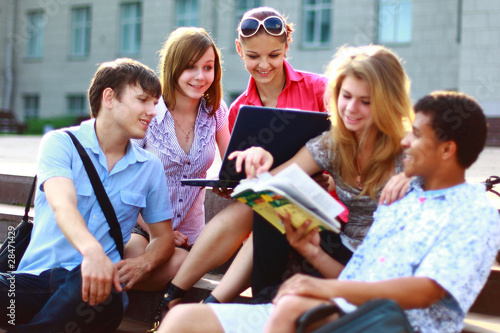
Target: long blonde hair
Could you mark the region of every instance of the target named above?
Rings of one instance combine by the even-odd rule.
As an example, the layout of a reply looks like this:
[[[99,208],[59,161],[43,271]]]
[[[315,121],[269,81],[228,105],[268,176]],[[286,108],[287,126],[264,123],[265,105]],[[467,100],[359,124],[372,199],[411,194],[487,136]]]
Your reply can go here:
[[[397,55],[385,47],[374,45],[359,47],[344,47],[340,48],[328,66],[327,75],[329,79],[328,85],[325,95],[325,100],[330,108],[332,125],[330,133],[333,141],[336,158],[334,162],[341,177],[349,184],[354,184],[358,173],[356,158],[370,128],[367,128],[359,143],[353,133],[346,128],[339,114],[338,105],[338,98],[343,81],[346,77],[351,75],[363,81],[370,87],[370,102],[373,125],[377,131],[374,151],[364,169],[360,170],[363,181],[363,188],[360,195],[368,195],[375,200],[379,190],[388,179],[393,170],[396,156],[402,152],[400,143],[413,119],[412,105],[409,94],[410,82]]]
[[[176,29],[171,33],[160,51],[160,63],[159,68],[162,87],[162,94],[168,108],[172,111],[175,107],[175,90],[179,90],[178,79],[186,68],[192,63],[196,63],[206,52],[212,46],[215,55],[214,72],[214,81],[205,93],[204,96],[208,107],[211,107],[210,116],[214,115],[220,105],[223,93],[222,84],[222,70],[219,50],[210,36],[203,28],[187,27],[182,27]]]

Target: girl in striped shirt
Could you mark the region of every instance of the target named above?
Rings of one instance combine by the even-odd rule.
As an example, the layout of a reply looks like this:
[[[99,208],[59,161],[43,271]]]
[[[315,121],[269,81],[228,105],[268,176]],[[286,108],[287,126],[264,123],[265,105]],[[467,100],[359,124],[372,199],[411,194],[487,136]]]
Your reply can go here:
[[[205,178],[208,170],[214,159],[217,147],[223,157],[230,137],[227,123],[228,109],[222,98],[222,90],[220,53],[212,39],[203,28],[181,27],[172,32],[160,51],[160,77],[162,85],[162,95],[156,108],[157,115],[150,124],[145,138],[141,140],[134,140],[136,144],[158,156],[163,164],[171,197],[164,200],[171,200],[174,213],[172,221],[175,237],[176,251],[160,272],[154,272],[157,276],[152,284],[150,279],[147,286],[135,286],[141,289],[161,289],[169,278],[174,276],[186,255],[205,225],[204,208],[205,191],[203,188],[181,185],[181,179],[192,178]],[[134,257],[144,252],[149,243],[147,228],[140,219],[126,247],[125,257]]]

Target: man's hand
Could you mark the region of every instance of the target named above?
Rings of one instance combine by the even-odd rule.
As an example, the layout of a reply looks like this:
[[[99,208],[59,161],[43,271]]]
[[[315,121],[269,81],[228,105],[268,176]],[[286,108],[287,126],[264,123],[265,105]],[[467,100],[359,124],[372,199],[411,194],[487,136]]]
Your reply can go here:
[[[135,258],[130,258],[122,260],[115,264],[119,281],[122,286],[124,291],[130,290],[134,284],[145,278],[146,278],[145,272],[147,272],[146,266],[144,260],[142,260],[140,256]]]
[[[93,249],[88,251],[88,253],[83,253],[83,259],[81,267],[82,281],[82,298],[84,302],[88,302],[92,307],[105,301],[109,296],[113,285],[117,291],[121,292],[122,290],[117,270],[110,259],[106,255],[102,249]]]
[[[161,222],[153,223],[147,225],[150,237],[150,241],[146,248],[145,252],[136,257],[122,260],[115,264],[119,278],[124,290],[128,290],[135,287],[138,283],[143,289],[145,285],[148,290],[160,289],[164,287],[165,281],[157,282],[151,282],[152,280],[156,281],[154,277],[157,272],[156,269],[162,267],[171,257],[174,253],[175,249],[174,245],[175,241],[171,220],[166,220]],[[183,237],[187,237],[181,234]],[[161,283],[161,285],[156,284]]]
[[[178,231],[174,231],[175,246],[178,247],[189,247],[188,238],[187,236]]]
[[[336,280],[328,280],[301,274],[296,274],[282,284],[273,300],[273,303],[277,303],[282,296],[291,295],[309,297],[319,299],[329,300],[331,298],[335,297],[335,292],[333,287],[335,284]]]

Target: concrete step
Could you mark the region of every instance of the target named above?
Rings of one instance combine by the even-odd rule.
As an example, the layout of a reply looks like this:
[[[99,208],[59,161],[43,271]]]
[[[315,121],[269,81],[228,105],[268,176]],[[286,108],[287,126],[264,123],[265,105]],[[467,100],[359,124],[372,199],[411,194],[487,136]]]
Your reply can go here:
[[[151,323],[154,318],[155,312],[163,296],[163,291],[151,292],[132,290],[127,293],[129,297],[129,305],[124,316],[127,320],[131,320],[135,322],[144,322]],[[208,273],[191,288],[183,298],[182,303],[198,303],[205,299],[220,282],[222,275],[218,274],[212,274]],[[240,295],[235,301],[235,303],[248,303],[251,298],[251,291],[249,289],[240,294]]]

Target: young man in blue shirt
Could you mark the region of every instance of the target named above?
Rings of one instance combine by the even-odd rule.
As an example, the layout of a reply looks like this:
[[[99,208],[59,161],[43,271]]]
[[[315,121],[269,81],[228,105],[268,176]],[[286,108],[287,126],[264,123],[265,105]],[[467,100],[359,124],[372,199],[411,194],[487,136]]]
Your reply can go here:
[[[149,226],[151,241],[147,251],[137,258],[121,260],[114,240],[109,233],[109,226],[100,206],[80,157],[68,134],[61,130],[50,132],[42,139],[38,161],[38,189],[35,201],[35,220],[30,244],[16,272],[0,273],[0,325],[15,332],[111,332],[119,325],[127,302],[125,292],[136,283],[148,279],[154,269],[168,263],[174,252],[174,238],[171,224],[172,210],[162,164],[155,156],[133,145],[129,139],[144,137],[150,122],[155,115],[155,106],[161,94],[160,82],[153,71],[140,63],[129,59],[118,59],[101,65],[94,76],[89,89],[89,97],[92,119],[69,129],[77,138],[85,149],[93,163],[116,213],[121,229],[125,245],[140,214]],[[15,281],[15,291],[9,294],[11,281]],[[14,310],[6,308],[14,303]]]
[[[411,132],[402,141],[406,177],[416,177],[404,198],[389,205],[380,205],[374,215],[374,222],[367,236],[345,268],[323,252],[315,233],[305,234],[307,223],[295,231],[287,218],[283,218],[290,243],[310,262],[339,268],[340,273],[337,279],[324,279],[298,274],[284,282],[272,304],[264,305],[198,305],[174,307],[167,315],[159,331],[198,332],[197,323],[203,322],[203,326],[213,332],[237,332],[242,330],[260,332],[295,332],[295,320],[307,310],[321,304],[335,302],[346,310],[375,298],[393,299],[404,309],[412,326],[420,332],[458,332],[462,330],[464,317],[485,283],[500,245],[500,220],[498,212],[487,199],[484,185],[465,183],[465,170],[474,163],[485,145],[487,130],[486,120],[481,108],[471,97],[455,92],[436,92],[419,100],[414,107],[416,115]],[[192,320],[195,314],[201,320]],[[189,313],[189,324],[185,321]],[[262,164],[256,162],[256,169]]]

